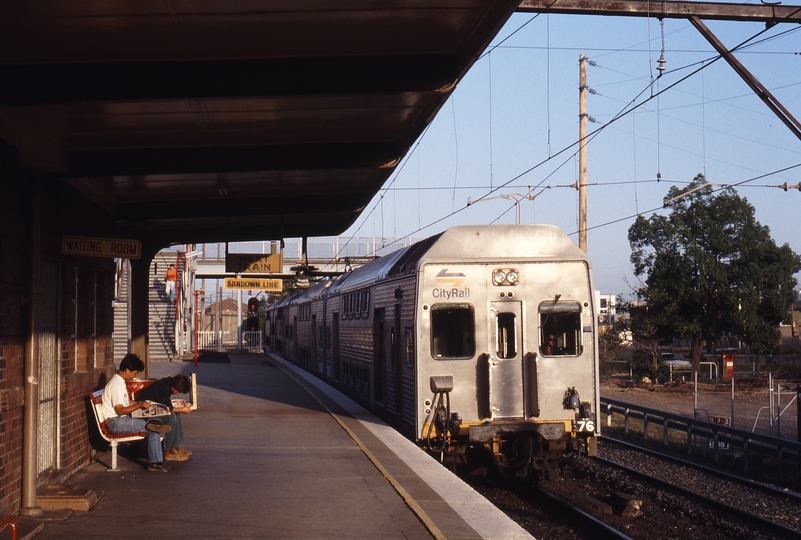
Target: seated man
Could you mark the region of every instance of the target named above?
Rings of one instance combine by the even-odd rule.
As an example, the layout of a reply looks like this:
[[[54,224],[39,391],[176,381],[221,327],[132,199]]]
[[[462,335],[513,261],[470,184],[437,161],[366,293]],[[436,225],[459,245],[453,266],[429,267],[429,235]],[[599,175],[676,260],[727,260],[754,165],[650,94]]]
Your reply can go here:
[[[557,344],[555,335],[549,334],[546,339],[542,347],[543,354],[548,355],[553,355],[557,354]]]
[[[112,433],[119,434],[141,432],[147,430],[148,459],[150,463],[148,471],[166,472],[170,469],[163,464],[162,444],[160,434],[169,432],[172,428],[162,423],[158,423],[139,418],[133,418],[129,415],[136,410],[150,408],[150,402],[142,401],[129,402],[128,393],[125,382],[134,378],[139,373],[144,370],[144,364],[140,358],[133,354],[128,354],[122,359],[118,372],[106,384],[102,397],[102,406],[108,430]]]
[[[164,417],[164,423],[172,428],[165,436],[164,442],[166,450],[163,458],[168,461],[185,461],[192,455],[191,451],[180,448],[184,440],[181,418],[177,413],[188,413],[192,411],[188,405],[184,407],[173,407],[171,395],[187,393],[190,389],[190,381],[185,375],[177,375],[173,377],[167,377],[157,380],[140,391],[137,395],[137,400],[146,400],[166,405],[171,411],[170,416]]]

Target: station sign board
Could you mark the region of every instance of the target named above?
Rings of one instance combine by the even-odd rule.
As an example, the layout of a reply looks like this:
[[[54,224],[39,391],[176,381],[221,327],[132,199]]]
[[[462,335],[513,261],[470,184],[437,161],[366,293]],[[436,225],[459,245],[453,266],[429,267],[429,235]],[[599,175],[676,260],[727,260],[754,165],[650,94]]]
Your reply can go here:
[[[66,255],[82,255],[86,256],[120,258],[131,259],[139,259],[141,255],[141,242],[137,240],[100,238],[71,236],[64,236],[62,240],[62,253]]]
[[[267,292],[282,292],[282,280],[278,279],[237,278],[224,278],[224,289],[243,290],[261,290]]]
[[[269,273],[281,273],[283,269],[282,253],[264,254],[228,253],[226,256],[226,272],[241,274],[254,273],[262,274]]]

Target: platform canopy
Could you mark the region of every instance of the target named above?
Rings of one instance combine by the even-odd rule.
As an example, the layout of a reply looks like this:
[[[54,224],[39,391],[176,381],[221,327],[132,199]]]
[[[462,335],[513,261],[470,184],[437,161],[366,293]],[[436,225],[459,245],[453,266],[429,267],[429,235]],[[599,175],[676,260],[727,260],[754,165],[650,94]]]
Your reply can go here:
[[[507,0],[354,1],[350,0],[151,0],[91,2],[68,0],[34,0],[0,4],[0,136],[21,167],[49,174],[48,179],[66,182],[110,213],[119,234],[171,243],[210,242],[339,234],[352,224],[519,3]]]

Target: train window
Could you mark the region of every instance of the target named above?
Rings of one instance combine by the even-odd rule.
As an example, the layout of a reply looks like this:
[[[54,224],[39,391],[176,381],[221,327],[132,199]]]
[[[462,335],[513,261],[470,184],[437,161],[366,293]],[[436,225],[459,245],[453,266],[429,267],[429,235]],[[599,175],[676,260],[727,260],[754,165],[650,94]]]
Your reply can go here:
[[[498,358],[505,359],[513,358],[517,355],[516,348],[516,317],[514,313],[499,313],[496,319],[496,330],[497,336],[496,353]]]
[[[468,304],[433,304],[431,308],[431,348],[433,357],[437,359],[466,358],[472,358],[475,353],[475,321],[473,305]]]
[[[576,302],[543,302],[539,307],[541,338],[540,353],[545,356],[577,356],[582,353],[583,347],[581,340],[581,305]]]

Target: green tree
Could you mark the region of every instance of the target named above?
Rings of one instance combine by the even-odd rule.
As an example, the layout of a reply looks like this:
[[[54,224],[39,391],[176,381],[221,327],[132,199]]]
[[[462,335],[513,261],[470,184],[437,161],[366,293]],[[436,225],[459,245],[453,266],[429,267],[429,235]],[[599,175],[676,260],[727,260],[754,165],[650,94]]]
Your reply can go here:
[[[664,201],[671,211],[668,216],[654,215],[648,219],[639,216],[628,232],[635,275],[644,281],[644,286],[638,290],[638,296],[647,302],[649,323],[654,325],[657,334],[664,339],[675,337],[689,338],[693,346],[693,372],[698,371],[704,340],[716,340],[724,331],[732,331],[756,353],[767,353],[776,350],[779,339],[778,325],[785,317],[793,298],[793,290],[797,282],[793,275],[801,269],[801,259],[786,244],[780,247],[771,239],[769,229],[755,220],[753,207],[730,187],[715,193],[702,174],[698,175],[686,188],[671,187]]]
[[[634,301],[624,301],[621,293],[617,299],[616,305],[618,313],[627,312],[628,317],[619,317],[613,325],[609,327],[599,335],[599,341],[607,355],[614,356],[617,351],[625,349],[630,353],[634,352],[633,359],[639,375],[647,375],[653,379],[658,375],[658,361],[660,357],[659,348],[660,344],[655,325],[649,320],[648,311],[646,307]]]

